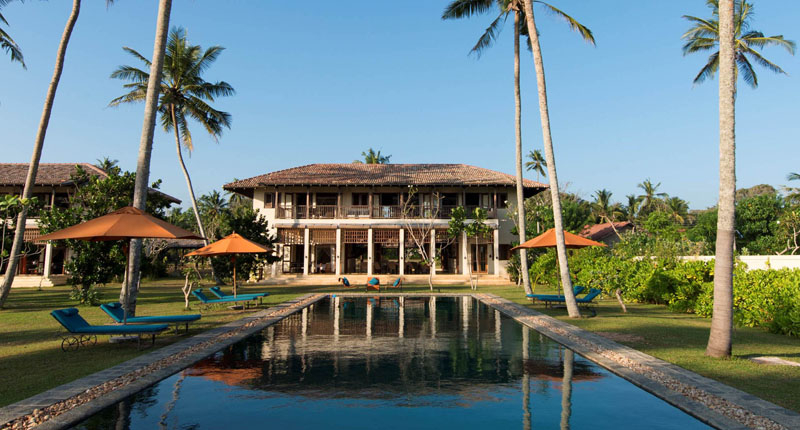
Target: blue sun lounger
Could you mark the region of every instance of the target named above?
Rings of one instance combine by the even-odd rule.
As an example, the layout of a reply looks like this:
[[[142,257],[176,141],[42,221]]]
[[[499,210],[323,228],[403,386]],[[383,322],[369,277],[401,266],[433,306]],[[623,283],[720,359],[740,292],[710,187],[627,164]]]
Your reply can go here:
[[[62,340],[61,349],[65,351],[78,349],[80,346],[96,344],[97,340],[96,335],[134,335],[138,336],[138,344],[141,348],[141,339],[143,335],[152,335],[152,340],[151,345],[154,345],[155,336],[168,328],[168,324],[132,325],[103,325],[95,326],[91,325],[83,318],[79,314],[78,309],[74,308],[51,310],[51,314],[70,334],[66,336],[62,335]]]
[[[593,315],[597,313],[589,306],[595,304],[593,301],[596,297],[600,295],[602,291],[601,289],[591,288],[587,295],[581,298],[577,298],[576,301],[577,304],[592,311]],[[546,306],[555,303],[565,303],[565,297],[554,297],[556,298],[547,299],[543,300]]]
[[[243,302],[243,311],[246,306],[247,302],[255,299],[251,297],[237,297],[235,298],[231,296],[227,298],[210,299],[204,294],[202,289],[199,289],[192,291],[192,294],[206,306],[211,305],[225,303],[234,303]]]
[[[199,320],[202,316],[199,314],[189,314],[185,315],[151,316],[132,316],[127,318],[127,323],[132,324],[151,324],[158,323],[175,324],[177,333],[180,324],[185,324],[185,328],[187,333],[189,323]],[[113,303],[103,304],[99,307],[118,323],[123,323],[124,319],[124,310],[118,301]]]
[[[536,299],[542,301],[548,301],[548,299],[553,299],[564,298],[564,295],[532,294],[527,294],[526,297],[530,299]],[[585,287],[576,285],[573,288],[574,295],[576,296],[582,293],[585,289]]]
[[[270,295],[267,291],[262,293],[255,293],[237,294],[235,297],[238,298],[242,298],[254,300],[258,299],[260,305],[261,301],[261,298],[266,297]],[[233,295],[227,295],[223,292],[219,286],[214,286],[209,289],[213,295],[220,299],[234,298]]]

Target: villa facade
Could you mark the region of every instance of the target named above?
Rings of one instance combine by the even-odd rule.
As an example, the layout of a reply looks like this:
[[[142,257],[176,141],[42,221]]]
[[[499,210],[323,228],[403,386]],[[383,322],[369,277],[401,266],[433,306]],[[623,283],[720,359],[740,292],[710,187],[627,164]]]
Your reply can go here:
[[[471,272],[506,277],[506,265],[514,238],[512,234],[513,221],[508,215],[510,203],[516,201],[515,177],[507,174],[464,164],[349,164],[314,164],[277,171],[227,184],[224,189],[251,197],[255,209],[265,217],[277,238],[279,262],[271,266],[271,276],[327,275],[427,275],[430,269],[419,256],[418,247],[430,245],[440,258],[433,269],[433,275],[467,275]],[[491,233],[480,238],[449,237],[447,232],[452,210],[463,206],[469,215],[476,207],[486,210]],[[525,179],[524,187],[526,198],[547,189],[545,185]]]

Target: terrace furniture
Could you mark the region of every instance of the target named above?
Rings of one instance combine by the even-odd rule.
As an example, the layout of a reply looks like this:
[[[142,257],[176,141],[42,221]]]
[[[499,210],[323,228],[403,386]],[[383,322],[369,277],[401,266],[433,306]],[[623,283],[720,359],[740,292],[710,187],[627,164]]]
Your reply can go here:
[[[231,296],[228,298],[211,299],[206,296],[201,289],[198,289],[191,292],[197,299],[201,301],[203,305],[207,306],[224,303],[236,303],[241,302],[243,305],[243,310],[247,307],[247,302],[255,299],[251,297],[237,297],[235,298]]]
[[[179,330],[179,325],[185,324],[185,329],[188,334],[188,324],[202,318],[200,314],[189,314],[185,315],[148,316],[138,316],[128,317],[126,322],[132,324],[154,324],[158,323],[175,324],[175,328],[176,334]],[[123,323],[124,319],[124,310],[119,302],[112,302],[114,303],[102,304],[99,307],[118,323]]]
[[[338,282],[340,282],[344,288],[354,288],[346,277],[340,277],[342,278],[338,278]]]
[[[253,300],[258,300],[260,306],[262,298],[271,295],[267,291],[262,293],[257,293],[237,294],[235,297],[238,298],[249,298]],[[208,289],[219,299],[234,298],[235,295],[227,295],[223,292],[219,286],[215,286]]]
[[[600,295],[602,291],[601,289],[591,288],[588,294],[581,298],[577,298],[576,302],[579,306],[591,311],[593,316],[596,315],[596,310],[591,306],[596,304],[593,301],[596,297]],[[556,297],[552,298],[543,300],[546,306],[550,305],[554,303],[565,303],[565,298],[561,297]]]
[[[143,335],[151,335],[152,339],[151,346],[154,345],[155,335],[169,328],[167,324],[131,325],[105,325],[93,326],[80,316],[78,309],[74,308],[51,310],[51,315],[70,333],[67,335],[61,335],[62,339],[61,347],[62,351],[77,350],[80,346],[97,344],[97,335],[138,335],[138,347],[141,348],[141,340]]]
[[[366,284],[366,289],[367,291],[372,290],[380,291],[380,280],[376,277],[372,277],[370,278],[369,278]]]
[[[400,289],[402,292],[402,277],[398,277],[391,285],[387,286],[387,288],[391,288]]]
[[[553,299],[564,298],[564,295],[532,294],[527,294],[526,297],[530,299],[536,299],[542,301],[546,301],[549,299]],[[585,289],[585,287],[576,285],[573,288],[574,295],[576,296],[582,293]]]

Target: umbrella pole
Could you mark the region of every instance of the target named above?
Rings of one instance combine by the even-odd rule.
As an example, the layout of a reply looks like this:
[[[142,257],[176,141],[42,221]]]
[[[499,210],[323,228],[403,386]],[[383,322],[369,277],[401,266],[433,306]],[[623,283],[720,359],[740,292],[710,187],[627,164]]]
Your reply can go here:
[[[235,267],[236,257],[234,256],[230,258],[233,266],[233,286],[234,298],[236,298],[237,294],[237,290],[236,269],[236,265]]]

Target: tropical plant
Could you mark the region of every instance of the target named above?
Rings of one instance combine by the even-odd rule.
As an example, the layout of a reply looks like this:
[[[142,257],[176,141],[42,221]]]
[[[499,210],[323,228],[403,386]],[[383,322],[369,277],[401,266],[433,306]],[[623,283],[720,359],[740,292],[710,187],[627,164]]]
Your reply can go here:
[[[141,210],[145,210],[148,193],[148,181],[150,174],[150,164],[158,104],[160,85],[171,11],[172,0],[160,0],[158,10],[152,62],[149,77],[145,99],[145,107],[137,161],[136,182],[134,191],[133,206]],[[130,287],[128,296],[124,297],[120,293],[120,299],[129,315],[135,315],[136,299],[138,292],[142,251],[142,239],[135,239],[131,241],[127,277]]]
[[[119,174],[121,170],[119,166],[118,167],[119,160],[115,159],[111,159],[108,157],[103,157],[105,158],[95,160],[98,162],[94,166],[98,168],[109,174]]]
[[[595,191],[595,200],[591,205],[592,212],[600,223],[609,223],[609,224],[616,235],[621,238],[616,228],[615,221],[623,215],[623,211],[619,203],[611,203],[611,197],[613,193],[606,189],[603,189]]]
[[[627,203],[623,208],[623,214],[626,220],[632,223],[634,223],[640,210],[642,199],[638,196],[631,194],[626,195]]]
[[[729,357],[732,349],[733,301],[733,283],[735,227],[735,114],[736,80],[736,28],[734,0],[721,0],[718,4],[719,73],[719,123],[720,133],[719,194],[717,230],[715,254],[713,306],[713,314],[706,354],[713,357]]]
[[[552,137],[550,126],[549,108],[547,98],[546,83],[542,52],[539,40],[538,28],[535,23],[533,8],[534,0],[522,0],[536,75],[543,140],[553,208],[557,250],[561,279],[565,294],[565,300],[569,316],[575,318],[579,317],[580,313],[573,293],[564,240],[564,231],[559,190]],[[546,3],[539,3],[552,13],[566,20],[571,29],[579,33],[584,40],[594,44],[594,38],[590,30],[571,17],[560,10]]]
[[[380,150],[376,151],[372,148],[367,149],[369,150],[361,153],[363,160],[354,160],[353,163],[370,164],[389,164],[390,162],[391,155],[382,155]]]
[[[7,32],[0,28],[0,47],[9,55],[12,62],[16,61],[20,63],[24,69],[26,66],[22,52],[18,45]],[[0,24],[4,24],[8,26],[10,24],[0,12]],[[0,0],[0,7],[5,6],[13,0]]]
[[[58,49],[53,74],[48,89],[34,144],[33,151],[21,198],[26,199],[31,198],[35,180],[38,170],[40,159],[57,89],[62,73],[68,44],[80,11],[81,0],[73,0],[73,6],[61,38]],[[23,206],[17,217],[14,240],[12,245],[6,274],[0,288],[0,308],[2,308],[9,293],[16,273],[16,269],[24,246],[24,232],[26,224],[28,206]]]
[[[192,136],[188,124],[188,119],[193,119],[201,124],[216,142],[225,127],[230,128],[230,114],[212,108],[206,101],[214,101],[216,97],[234,95],[234,89],[224,81],[214,83],[206,82],[201,75],[217,60],[224,48],[216,45],[203,51],[200,46],[189,44],[185,30],[177,27],[171,31],[167,45],[161,82],[160,97],[158,110],[161,116],[161,123],[165,131],[173,131],[179,163],[185,178],[200,235],[206,238],[206,233],[198,207],[190,176],[183,159],[182,146],[191,154],[194,148]],[[123,86],[131,91],[111,101],[109,106],[117,106],[123,103],[141,102],[145,99],[149,77],[148,72],[132,66],[121,66],[110,75],[114,78],[129,82]],[[124,50],[148,66],[152,65],[150,61],[133,49],[125,47]]]
[[[207,229],[208,237],[215,239],[221,238],[218,231],[225,211],[229,209],[229,204],[218,191],[215,190],[207,194],[201,196],[199,200],[199,210],[202,218]]]
[[[740,75],[747,84],[753,88],[758,87],[758,78],[753,66],[753,62],[775,73],[787,74],[782,68],[765,58],[759,50],[771,46],[781,47],[791,54],[795,53],[795,42],[785,39],[782,35],[766,36],[761,32],[751,29],[751,22],[754,16],[753,5],[745,0],[735,0],[734,9],[734,60],[738,69],[734,69],[735,79]],[[686,42],[683,47],[684,55],[718,49],[710,55],[707,62],[694,79],[694,83],[698,84],[714,76],[720,65],[719,37],[720,31],[720,7],[719,0],[706,0],[707,6],[712,9],[712,17],[707,19],[686,15],[682,16],[691,23],[692,27],[684,33],[682,37]]]
[[[537,175],[537,182],[539,182],[541,176],[546,176],[545,168],[547,167],[547,163],[541,151],[537,149],[529,152],[528,157],[531,160],[527,162],[526,161],[525,166],[528,171],[535,171]]]
[[[670,215],[676,223],[680,224],[684,224],[688,221],[689,213],[689,208],[688,203],[684,200],[678,197],[666,197],[664,200],[664,204]]]
[[[643,190],[643,194],[638,196],[641,201],[639,215],[645,215],[645,216],[663,206],[663,202],[662,198],[667,197],[667,194],[662,192],[658,192],[658,188],[661,186],[661,182],[655,184],[648,178],[641,183],[637,184],[637,187]]]
[[[786,193],[786,197],[788,201],[794,204],[800,204],[800,188],[794,187],[790,187],[786,186],[785,189]],[[787,180],[792,181],[800,181],[800,173],[792,172],[787,175]]]

